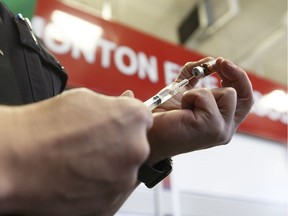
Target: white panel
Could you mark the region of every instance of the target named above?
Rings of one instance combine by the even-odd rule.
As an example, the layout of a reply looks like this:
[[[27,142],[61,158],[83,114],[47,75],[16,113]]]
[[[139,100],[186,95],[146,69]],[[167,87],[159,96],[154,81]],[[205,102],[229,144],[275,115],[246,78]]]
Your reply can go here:
[[[132,195],[120,210],[117,216],[128,216],[132,215],[153,216],[165,215],[159,213],[159,209],[166,208],[176,216],[282,216],[286,216],[287,212],[287,174],[286,170],[287,154],[285,145],[240,134],[236,134],[232,142],[228,145],[200,151],[178,156],[174,158],[174,170],[171,177],[172,187],[172,191],[163,191],[155,189],[150,190],[141,185]]]
[[[198,213],[193,215],[217,215],[221,216],[228,215],[236,215],[230,213],[237,207],[239,211],[243,213],[237,215],[253,216],[275,215],[284,216],[287,203],[287,150],[285,145],[276,143],[261,139],[240,134],[236,134],[231,143],[225,146],[217,147],[211,149],[199,151],[175,157],[174,161],[173,182],[179,193],[181,193],[180,204],[182,213],[192,213],[191,209],[197,209]],[[220,214],[213,214],[208,212],[209,208],[217,210]],[[199,197],[195,196],[198,194],[202,195]],[[206,212],[202,209],[208,209]],[[228,214],[224,214],[225,210]],[[263,212],[269,213],[265,215]]]
[[[135,216],[139,214],[140,215],[142,216],[155,215],[155,199],[154,190],[151,190],[142,185],[141,184],[134,192],[124,204],[119,211],[117,215],[118,216],[131,215]]]
[[[117,214],[117,216],[141,215],[142,216],[150,215],[157,216],[166,216],[170,215],[177,216],[174,212],[174,206],[172,192],[171,190],[165,189],[161,183],[160,183],[152,189],[148,189],[142,183],[134,192],[127,201],[121,208]]]
[[[283,204],[259,202],[254,200],[243,200],[235,198],[227,197],[220,197],[208,195],[192,194],[187,194],[183,193],[181,196],[181,202],[182,212],[181,216],[234,216],[287,216],[287,207]]]

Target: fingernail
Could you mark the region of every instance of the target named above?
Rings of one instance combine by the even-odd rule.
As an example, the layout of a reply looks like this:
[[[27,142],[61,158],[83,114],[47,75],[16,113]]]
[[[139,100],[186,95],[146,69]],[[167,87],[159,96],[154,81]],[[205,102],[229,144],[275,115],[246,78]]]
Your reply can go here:
[[[134,97],[134,95],[132,91],[130,90],[126,90],[123,94],[122,92],[122,96],[133,97]]]

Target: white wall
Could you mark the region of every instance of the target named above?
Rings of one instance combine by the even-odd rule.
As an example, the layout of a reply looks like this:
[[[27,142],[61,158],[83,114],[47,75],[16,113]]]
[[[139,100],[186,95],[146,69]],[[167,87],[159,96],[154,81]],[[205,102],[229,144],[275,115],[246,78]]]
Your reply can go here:
[[[283,201],[286,197],[285,184],[287,184],[287,175],[286,171],[287,165],[287,155],[286,146],[244,135],[236,134],[230,144],[206,150],[194,152],[189,154],[179,156],[174,159],[174,167],[175,169],[173,173],[175,182],[180,190],[189,191],[200,191],[203,193],[210,193],[214,194],[234,196],[252,199],[259,199],[265,201]]]
[[[174,158],[174,169],[171,175],[172,187],[171,191],[164,190],[160,184],[155,190],[149,190],[142,186],[137,189],[137,190],[122,208],[119,215],[152,215],[163,216],[169,214],[175,216],[287,216],[287,149],[285,145],[241,134],[236,134],[230,144],[206,150],[196,151],[192,153],[181,155]],[[164,201],[159,202],[159,199]]]
[[[173,173],[174,186],[180,194],[181,208],[182,215],[188,215],[186,209],[190,209],[190,213],[194,211],[189,204],[189,199],[202,203],[206,204],[206,211],[202,210],[202,215],[209,215],[218,216],[230,215],[231,211],[236,215],[237,211],[243,213],[238,215],[257,215],[262,216],[266,215],[281,216],[286,216],[285,212],[287,209],[287,149],[285,145],[253,137],[240,134],[236,134],[229,145],[218,147],[212,149],[195,152],[174,158],[175,163],[174,165],[175,169]],[[222,207],[226,211],[217,210],[215,203]],[[210,206],[210,212],[207,206]]]

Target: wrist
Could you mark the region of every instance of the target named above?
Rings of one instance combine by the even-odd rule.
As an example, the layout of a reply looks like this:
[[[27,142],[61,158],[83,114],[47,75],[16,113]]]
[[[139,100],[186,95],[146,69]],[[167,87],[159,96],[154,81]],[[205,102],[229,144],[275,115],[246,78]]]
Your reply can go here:
[[[0,142],[0,215],[13,215],[17,213],[22,212],[27,209],[24,202],[30,194],[26,193],[27,187],[27,181],[31,180],[31,175],[26,175],[25,163],[23,163],[23,155],[25,155],[32,140],[28,138],[25,134],[30,127],[27,123],[25,116],[26,116],[23,112],[19,107],[10,107],[0,106],[0,117],[1,121],[0,130],[0,135],[2,142]]]
[[[159,162],[169,157],[171,156],[166,154],[165,153],[165,146],[163,145],[163,141],[159,139],[159,136],[157,136],[157,131],[156,131],[153,126],[148,132],[148,141],[150,145],[150,153],[145,163],[150,166],[153,166]]]

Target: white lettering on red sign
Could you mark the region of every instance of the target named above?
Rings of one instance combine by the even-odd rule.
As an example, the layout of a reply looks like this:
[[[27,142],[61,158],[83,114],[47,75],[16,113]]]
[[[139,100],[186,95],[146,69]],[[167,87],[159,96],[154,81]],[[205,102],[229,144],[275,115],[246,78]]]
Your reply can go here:
[[[150,56],[141,51],[136,52],[133,48],[123,45],[120,46],[114,42],[103,38],[95,38],[91,44],[90,40],[89,47],[76,43],[74,39],[65,34],[61,28],[52,22],[47,24],[44,18],[35,15],[32,20],[32,24],[36,35],[41,38],[42,38],[45,44],[50,50],[56,54],[62,55],[70,53],[72,58],[78,60],[82,55],[87,64],[96,64],[96,54],[98,50],[100,53],[100,64],[102,68],[109,69],[114,64],[119,72],[127,76],[137,75],[139,79],[148,79],[153,83],[159,82],[158,61],[156,56],[150,55]],[[255,104],[250,112],[262,117],[266,117],[273,121],[279,121],[284,124],[288,124],[288,116],[287,112],[280,112],[272,109],[266,108],[257,103],[263,96],[260,92],[254,91]],[[165,61],[163,64],[164,78],[165,84],[167,85],[174,81],[177,77],[181,68],[179,64],[169,61]],[[203,87],[210,89],[219,87],[218,78],[211,76],[209,76],[204,79],[200,80],[196,87],[198,88]],[[54,32],[58,32],[57,36]]]
[[[102,67],[107,69],[108,68],[111,66],[111,53],[116,49],[117,45],[117,44],[111,41],[100,38],[98,42],[99,42],[98,46],[101,47],[102,51],[101,54],[101,65]]]
[[[88,64],[95,64],[97,61],[96,56],[97,50],[100,54],[100,59],[99,59],[101,67],[105,69],[109,69],[114,64],[119,72],[127,76],[137,75],[139,79],[148,79],[150,82],[155,83],[159,82],[159,66],[157,57],[153,55],[148,55],[141,51],[136,52],[133,48],[123,45],[120,46],[114,42],[97,36],[96,32],[90,37],[95,38],[93,41],[89,40],[89,46],[85,46],[84,43],[77,43],[76,39],[67,34],[64,30],[54,23],[52,22],[47,23],[45,19],[38,16],[33,16],[32,23],[35,34],[42,39],[49,50],[58,55],[71,54],[71,58],[78,60],[82,56]],[[163,62],[164,81],[167,86],[176,79],[182,66],[174,62],[168,61]],[[213,88],[217,87],[218,80],[214,77],[207,77],[200,81],[197,87]]]
[[[266,117],[273,121],[279,121],[283,123],[284,124],[288,124],[288,115],[287,111],[285,112],[286,111],[281,112],[277,110],[274,110],[270,108],[263,106],[260,102],[263,97],[263,94],[258,91],[254,90],[254,100],[255,102],[253,107],[251,111],[251,113],[255,114],[258,116],[262,117]]]
[[[78,60],[82,56],[88,64],[96,64],[96,54],[97,48],[100,53],[101,58],[100,63],[101,67],[107,69],[111,67],[112,63],[114,63],[119,72],[128,76],[137,75],[141,79],[148,78],[152,83],[156,83],[159,81],[158,70],[158,64],[157,59],[154,55],[149,56],[142,52],[137,52],[130,47],[123,45],[119,46],[112,41],[102,38],[98,38],[94,35],[95,39],[93,43],[89,42],[89,46],[85,46],[81,43],[77,43],[73,38],[68,35],[58,26],[51,22],[46,25],[45,19],[36,15],[32,20],[32,22],[36,35],[41,38],[49,50],[56,54],[63,55],[70,52],[72,58]]]

